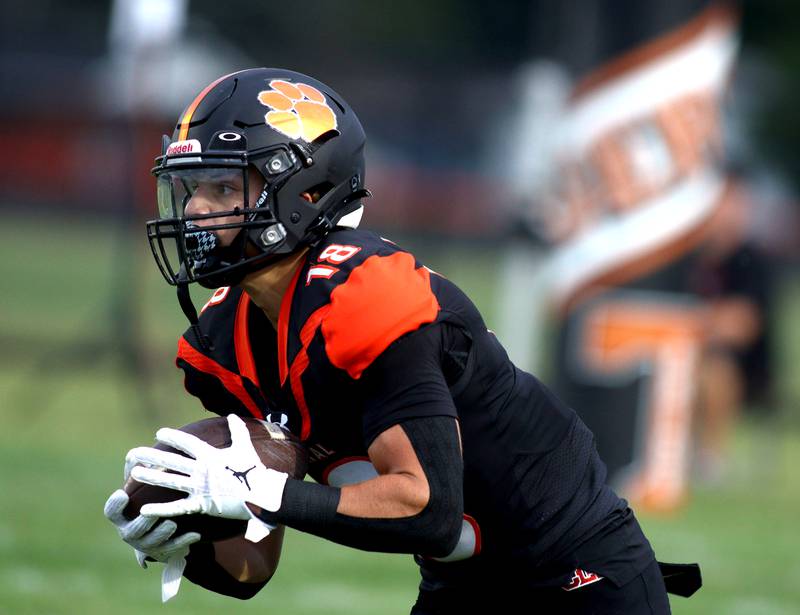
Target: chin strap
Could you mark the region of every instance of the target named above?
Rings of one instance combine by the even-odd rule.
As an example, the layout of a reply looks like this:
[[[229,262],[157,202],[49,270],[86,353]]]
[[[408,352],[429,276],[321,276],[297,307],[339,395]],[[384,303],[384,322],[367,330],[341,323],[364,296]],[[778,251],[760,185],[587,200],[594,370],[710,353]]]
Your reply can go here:
[[[177,290],[177,295],[179,303],[184,314],[190,322],[191,328],[196,338],[201,350],[206,351],[213,350],[213,345],[208,337],[200,330],[197,311],[192,302],[188,287],[188,278],[185,265],[182,264],[178,275]]]

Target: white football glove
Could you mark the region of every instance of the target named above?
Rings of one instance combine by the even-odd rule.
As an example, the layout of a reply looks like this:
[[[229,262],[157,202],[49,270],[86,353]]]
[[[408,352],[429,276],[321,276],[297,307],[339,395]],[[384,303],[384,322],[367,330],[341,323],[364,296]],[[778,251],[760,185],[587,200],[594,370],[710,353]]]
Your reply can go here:
[[[182,574],[185,567],[190,545],[201,540],[201,535],[196,532],[188,532],[173,538],[178,525],[172,520],[162,520],[158,517],[140,515],[130,521],[122,514],[129,501],[129,496],[124,490],[120,489],[111,494],[104,507],[104,515],[115,525],[122,540],[134,548],[137,561],[142,568],[146,568],[148,560],[166,563],[162,576],[162,600],[165,602],[177,594]]]
[[[194,436],[175,429],[161,428],[156,435],[157,441],[184,452],[191,457],[147,447],[132,448],[126,459],[126,472],[137,481],[186,492],[188,497],[171,502],[146,504],[140,509],[144,516],[168,517],[194,513],[199,513],[240,520],[257,520],[246,504],[250,503],[272,512],[280,508],[284,489],[288,474],[266,468],[260,460],[252,444],[247,427],[240,417],[232,414],[227,417],[232,442],[230,448],[218,449]],[[270,526],[264,525],[263,531],[267,533]]]

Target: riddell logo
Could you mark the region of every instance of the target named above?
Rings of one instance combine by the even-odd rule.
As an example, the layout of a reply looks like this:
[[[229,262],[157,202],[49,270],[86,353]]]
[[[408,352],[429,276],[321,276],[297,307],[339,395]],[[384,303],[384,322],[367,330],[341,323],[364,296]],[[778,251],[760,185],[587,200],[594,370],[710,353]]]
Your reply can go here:
[[[309,143],[326,132],[337,127],[337,118],[321,92],[308,84],[300,83],[291,83],[280,80],[272,80],[269,84],[271,89],[259,92],[258,99],[261,104],[271,109],[265,116],[266,124],[292,139],[301,139]]]
[[[199,141],[196,139],[190,139],[192,140],[177,141],[169,145],[166,152],[167,155],[171,155],[200,152],[202,148]]]

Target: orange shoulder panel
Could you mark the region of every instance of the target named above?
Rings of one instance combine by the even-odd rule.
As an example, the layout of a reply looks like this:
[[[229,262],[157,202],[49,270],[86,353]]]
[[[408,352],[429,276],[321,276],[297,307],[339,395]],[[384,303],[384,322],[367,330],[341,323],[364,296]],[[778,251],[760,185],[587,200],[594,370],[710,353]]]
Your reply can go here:
[[[435,321],[439,310],[439,304],[431,289],[429,272],[425,267],[415,268],[415,258],[408,253],[398,252],[388,256],[373,255],[352,271],[347,280],[332,291],[330,297],[330,309],[321,326],[328,358],[334,366],[347,371],[351,377],[358,379],[366,368],[393,342],[404,334],[417,329],[423,324]]]

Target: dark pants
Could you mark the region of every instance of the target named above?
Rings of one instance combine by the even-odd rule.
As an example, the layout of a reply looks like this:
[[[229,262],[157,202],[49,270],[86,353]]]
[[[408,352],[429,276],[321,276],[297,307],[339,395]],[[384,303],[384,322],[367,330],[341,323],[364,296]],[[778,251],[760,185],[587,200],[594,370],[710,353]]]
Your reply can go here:
[[[420,591],[417,602],[411,611],[411,615],[465,615],[471,613],[494,613],[528,615],[669,615],[671,611],[662,575],[654,559],[642,573],[623,586],[617,587],[607,578],[568,592],[560,588],[537,588],[525,590],[503,587],[496,578],[489,578],[479,587],[472,586],[467,591],[451,588],[434,591]]]

